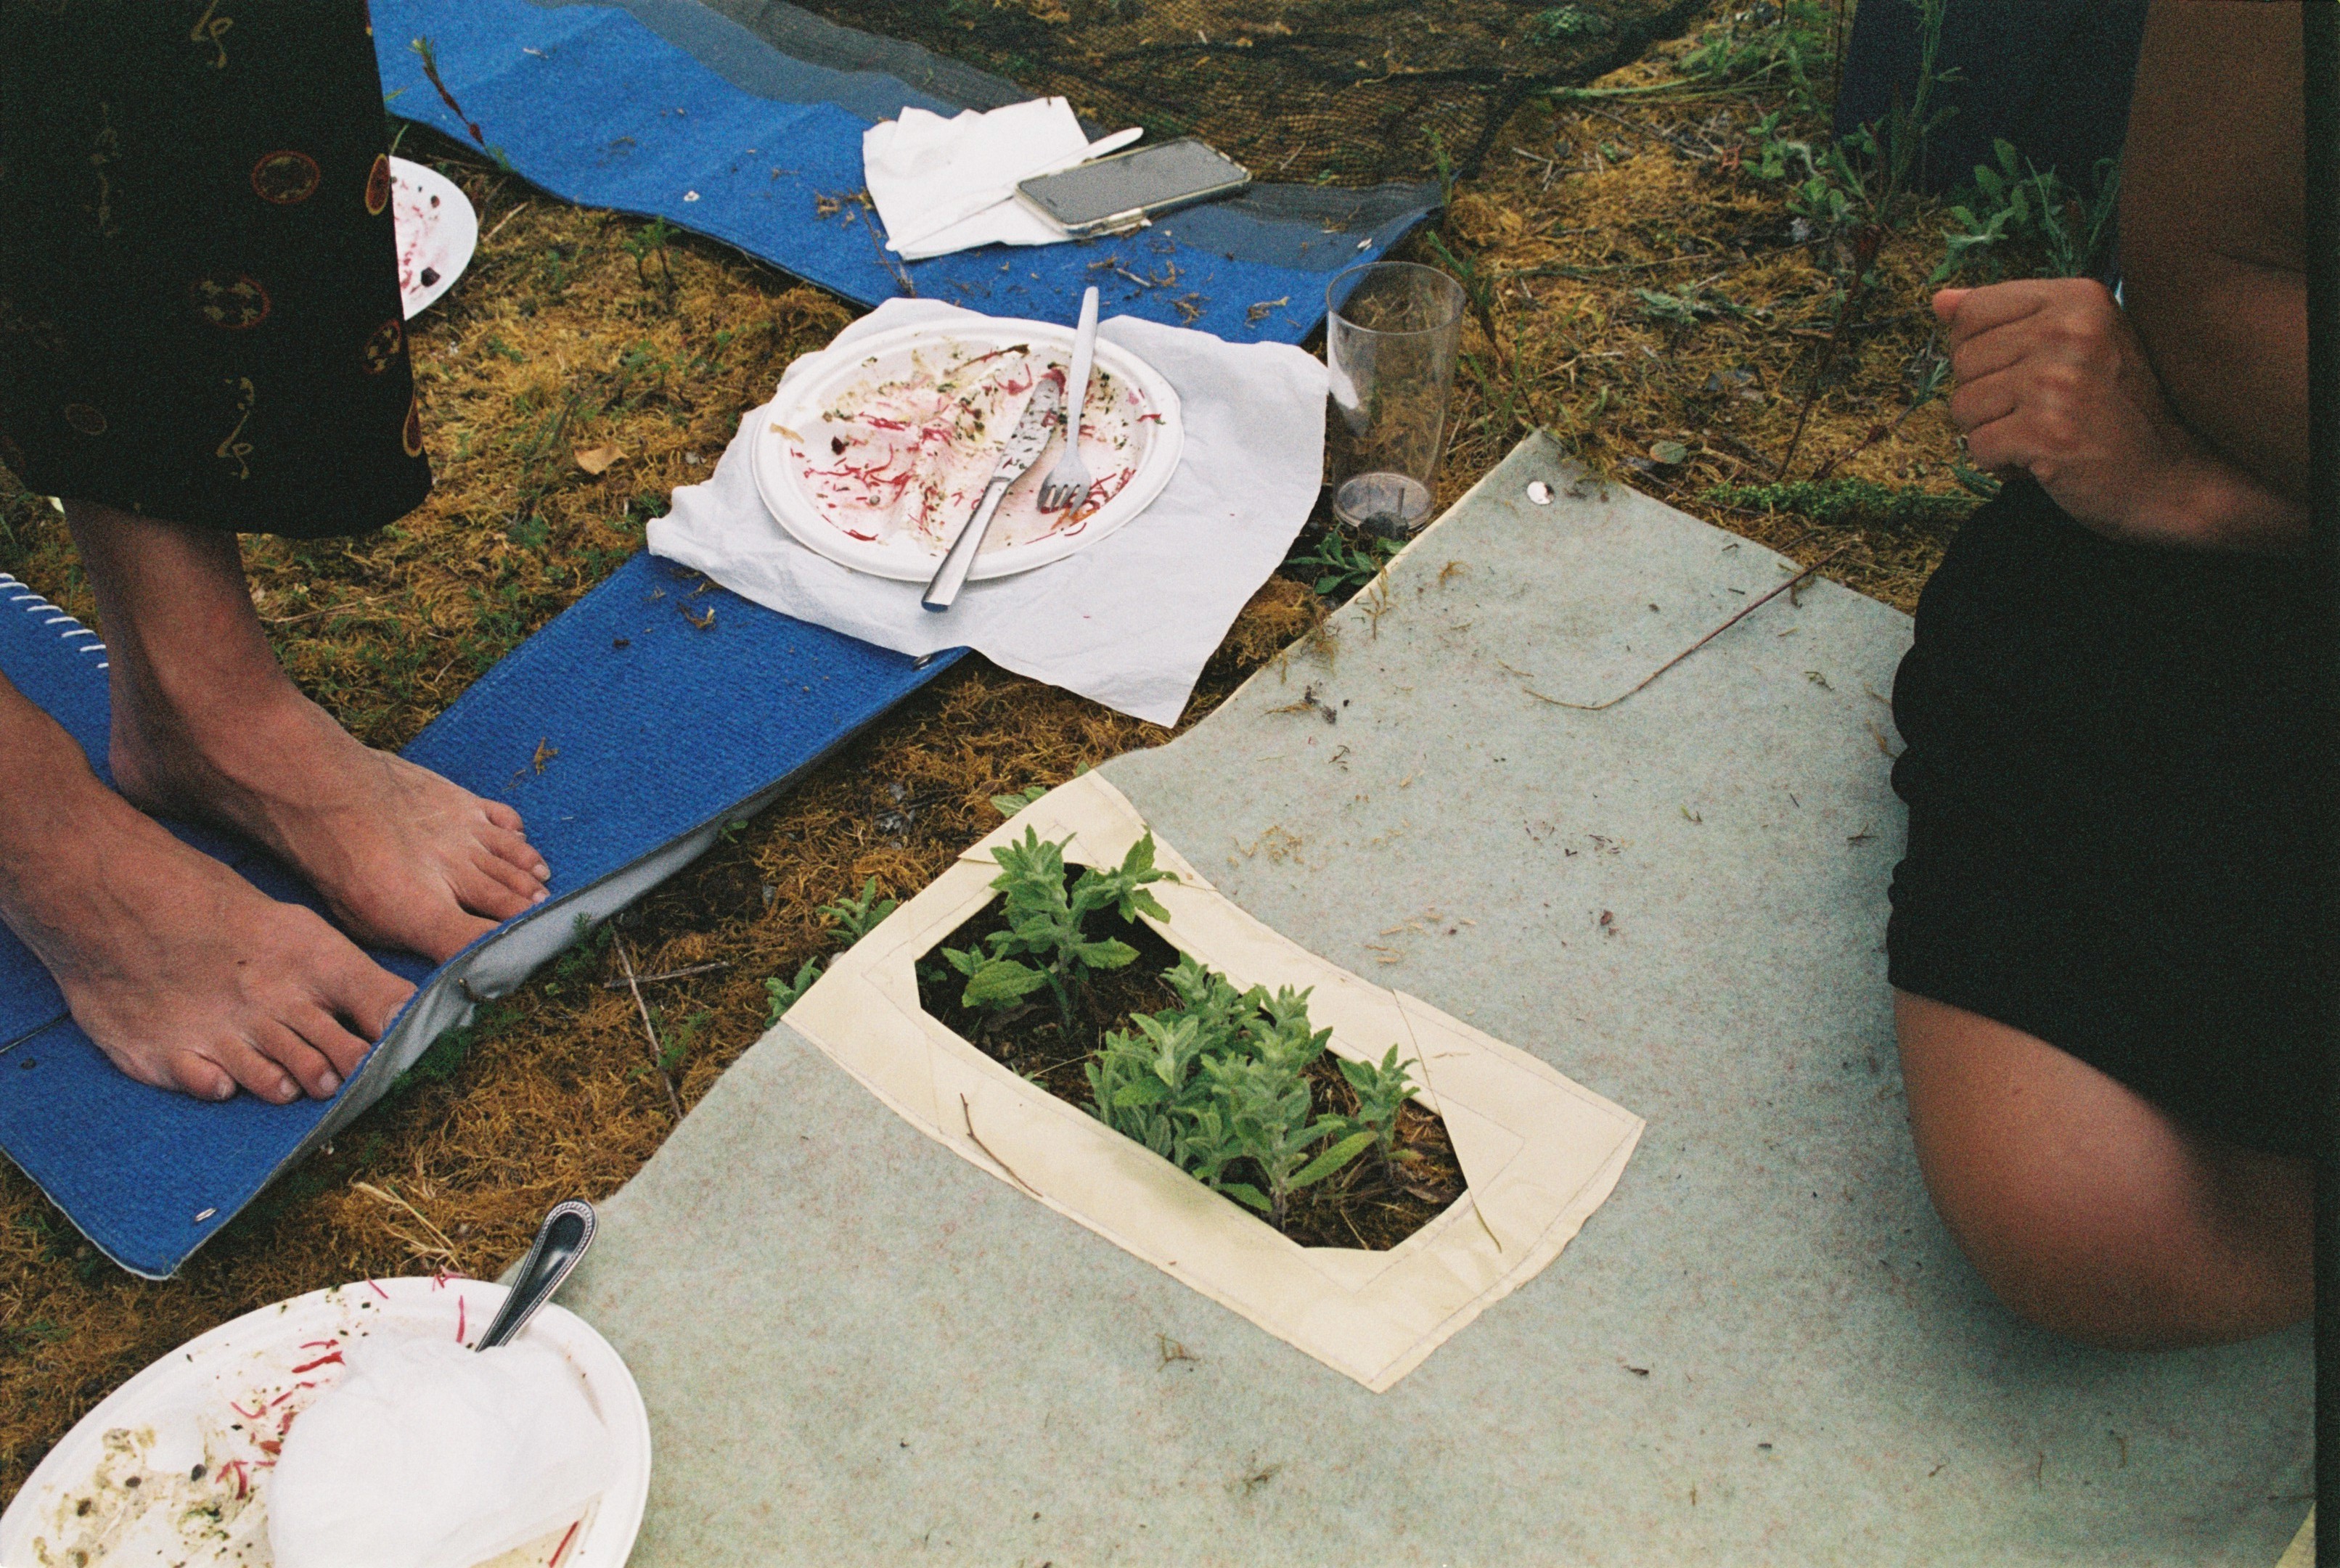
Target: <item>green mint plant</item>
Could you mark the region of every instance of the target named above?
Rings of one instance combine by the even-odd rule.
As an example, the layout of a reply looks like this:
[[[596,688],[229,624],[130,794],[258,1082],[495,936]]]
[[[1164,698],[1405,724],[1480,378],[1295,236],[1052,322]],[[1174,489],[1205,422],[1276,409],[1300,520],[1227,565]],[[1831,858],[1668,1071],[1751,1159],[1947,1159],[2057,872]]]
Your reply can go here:
[[[1354,1119],[1371,1131],[1384,1164],[1401,1157],[1393,1149],[1398,1111],[1414,1090],[1407,1065],[1398,1060],[1398,1047],[1393,1044],[1380,1064],[1341,1060],[1337,1068],[1358,1098],[1359,1108]]]
[[[1361,1091],[1360,1103],[1382,1120],[1315,1115],[1305,1071],[1325,1050],[1332,1031],[1311,1027],[1306,991],[1242,991],[1188,955],[1164,976],[1180,1005],[1158,1015],[1133,1017],[1131,1031],[1110,1032],[1086,1069],[1097,1118],[1225,1195],[1267,1215],[1280,1229],[1287,1220],[1291,1195],[1338,1172],[1368,1149],[1386,1142],[1403,1089],[1385,1106]],[[1366,1083],[1383,1097],[1405,1080],[1393,1049],[1385,1073],[1366,1067]],[[1237,1168],[1246,1166],[1260,1180],[1242,1179]]]
[[[1290,1194],[1337,1172],[1377,1140],[1373,1130],[1353,1131],[1345,1118],[1313,1116],[1312,1096],[1303,1072],[1324,1050],[1331,1031],[1313,1031],[1306,1011],[1306,994],[1284,990],[1263,1001],[1263,1016],[1247,1021],[1244,1032],[1247,1053],[1204,1060],[1201,1065],[1208,1099],[1179,1149],[1195,1175],[1231,1198],[1267,1213],[1279,1229],[1286,1223]],[[1249,1159],[1266,1182],[1265,1192],[1251,1183],[1225,1179],[1228,1166]],[[1312,1158],[1309,1151],[1329,1139],[1335,1141]]]
[[[1068,892],[1062,843],[1043,842],[1029,827],[1023,840],[1001,845],[993,853],[1002,873],[990,885],[1002,893],[1007,930],[993,932],[978,949],[939,949],[943,959],[967,981],[962,1006],[999,1010],[1046,988],[1052,992],[1066,1031],[1074,1025],[1074,1001],[1092,971],[1124,968],[1135,960],[1136,949],[1116,939],[1092,940],[1086,932],[1087,916],[1111,910],[1127,925],[1144,914],[1166,921],[1169,912],[1145,886],[1175,877],[1154,865],[1155,844],[1150,832],[1132,847],[1117,869],[1086,868]]]
[[[819,977],[820,960],[814,958],[806,960],[791,981],[776,975],[765,980],[768,1006],[767,1029],[777,1024]]]
[[[849,945],[861,940],[897,909],[897,900],[878,898],[878,880],[873,876],[866,881],[858,896],[845,896],[815,910],[824,923],[835,929]]]
[[[1085,1065],[1098,1116],[1117,1131],[1178,1164],[1182,1127],[1204,1110],[1205,1097],[1192,1070],[1203,1052],[1205,1039],[1200,1022],[1193,1017],[1163,1018],[1134,1016],[1134,1031],[1107,1031],[1098,1053]]]

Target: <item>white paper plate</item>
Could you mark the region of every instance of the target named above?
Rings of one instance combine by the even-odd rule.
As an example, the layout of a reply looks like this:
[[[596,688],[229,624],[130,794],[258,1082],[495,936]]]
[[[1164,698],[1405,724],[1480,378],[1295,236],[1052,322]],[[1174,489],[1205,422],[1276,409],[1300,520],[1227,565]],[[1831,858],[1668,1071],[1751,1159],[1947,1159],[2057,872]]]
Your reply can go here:
[[[390,161],[393,189],[392,200],[403,316],[410,321],[443,295],[472,259],[480,237],[476,212],[460,189],[437,171],[394,156]]]
[[[1042,368],[1069,363],[1074,331],[1068,327],[1030,321],[1000,319],[912,326],[878,334],[825,352],[786,381],[778,399],[759,415],[750,447],[752,470],[764,504],[791,536],[821,555],[858,571],[890,579],[926,582],[938,567],[957,521],[938,538],[905,532],[870,541],[855,537],[818,501],[808,471],[827,458],[834,427],[826,417],[862,389],[909,374],[917,367],[1027,345]],[[1131,478],[1096,510],[1036,539],[1017,540],[1013,520],[1033,511],[1031,499],[1065,449],[1061,430],[1010,492],[970,575],[975,580],[1006,577],[1059,561],[1126,525],[1156,499],[1176,469],[1183,441],[1183,419],[1176,393],[1160,373],[1125,350],[1100,339],[1096,347],[1096,368],[1125,394],[1134,391],[1143,405],[1131,417],[1131,446],[1118,466],[1135,465]],[[1103,478],[1115,454],[1092,441],[1083,447],[1092,474]]]
[[[74,1532],[107,1516],[107,1508],[74,1513],[92,1484],[110,1432],[152,1432],[156,1457],[203,1452],[199,1426],[215,1423],[212,1454],[223,1462],[207,1471],[223,1500],[245,1485],[259,1504],[233,1514],[228,1544],[201,1544],[170,1526],[164,1514],[209,1498],[167,1494],[144,1509],[137,1543],[171,1544],[169,1553],[90,1553],[93,1564],[183,1563],[188,1568],[238,1568],[268,1562],[263,1514],[273,1457],[263,1446],[338,1374],[333,1346],[383,1334],[477,1337],[489,1325],[508,1294],[501,1285],[467,1279],[419,1277],[362,1282],[321,1291],[256,1310],[197,1337],[143,1370],[86,1415],[41,1463],[0,1519],[0,1564],[18,1568],[43,1561],[33,1543],[45,1537],[51,1562],[71,1562]],[[571,1527],[492,1560],[497,1568],[623,1568],[642,1519],[650,1469],[649,1432],[640,1392],[620,1357],[590,1326],[557,1306],[546,1306],[531,1320],[523,1337],[552,1346],[573,1366],[613,1442],[617,1479]],[[250,1452],[221,1453],[223,1442]],[[239,1555],[233,1544],[256,1541]]]

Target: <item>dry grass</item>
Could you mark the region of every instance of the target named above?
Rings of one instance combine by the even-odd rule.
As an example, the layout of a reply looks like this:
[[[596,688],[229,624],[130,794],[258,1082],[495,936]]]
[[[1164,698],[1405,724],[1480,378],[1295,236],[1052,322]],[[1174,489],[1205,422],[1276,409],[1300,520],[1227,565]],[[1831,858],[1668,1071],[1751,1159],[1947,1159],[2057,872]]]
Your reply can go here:
[[[1492,309],[1466,321],[1458,427],[1440,488],[1445,505],[1539,425],[1562,435],[1592,468],[1808,562],[1846,545],[1829,575],[1908,610],[1954,528],[1948,525],[1822,528],[1807,518],[1722,508],[1705,498],[1710,488],[1827,476],[1955,496],[1956,434],[1938,399],[1911,409],[1915,380],[1938,349],[1923,283],[1942,255],[1936,209],[1914,202],[1878,257],[1875,280],[1825,377],[1819,375],[1852,257],[1842,242],[1798,242],[1780,191],[1748,173],[1750,127],[1770,104],[1733,96],[1681,102],[1613,100],[1592,106],[1536,103],[1512,118],[1483,176],[1458,186],[1443,242],[1483,282]],[[1679,43],[1599,84],[1618,87],[1667,80]],[[1667,322],[1639,290],[1695,301],[1714,313],[1686,324]],[[1785,475],[1780,467],[1817,379],[1820,390]],[[1671,440],[1688,449],[1678,465],[1651,464],[1651,448]],[[1407,252],[1415,260],[1439,259],[1426,238]]]
[[[761,400],[790,356],[825,341],[852,313],[832,299],[718,249],[680,242],[643,267],[621,245],[640,225],[552,202],[473,163],[441,158],[480,205],[487,238],[473,272],[413,334],[440,489],[422,511],[371,540],[248,546],[255,592],[288,666],[353,730],[374,744],[399,745],[508,649],[630,554],[670,487],[705,477],[741,411]],[[1449,501],[1538,424],[1561,431],[1597,467],[1807,559],[1849,540],[1847,580],[1905,608],[1939,551],[1939,528],[1818,529],[1805,518],[1722,514],[1699,498],[1710,485],[1771,478],[1829,326],[1839,257],[1790,241],[1780,197],[1730,166],[1748,104],[1712,104],[1516,115],[1485,175],[1459,189],[1447,242],[1492,285],[1492,335],[1472,323],[1457,435],[1441,488]],[[352,1277],[447,1268],[492,1275],[519,1252],[541,1210],[559,1198],[611,1193],[654,1151],[673,1123],[639,1021],[603,952],[559,964],[485,1015],[446,1077],[411,1082],[270,1191],[168,1284],[136,1282],[97,1257],[19,1172],[0,1164],[0,1495],[9,1493],[74,1420],[137,1367],[183,1338],[257,1305]],[[814,907],[874,876],[891,893],[913,892],[996,820],[988,795],[1070,774],[1168,734],[970,660],[899,708],[788,797],[624,917],[619,932],[645,974],[716,962],[719,970],[646,988],[668,1031],[687,1038],[679,1099],[692,1104],[765,1026],[764,981],[830,946]],[[1921,236],[1888,247],[1882,290],[1811,417],[1795,473],[1854,447],[1908,404],[1907,368],[1929,341],[1917,285],[1939,251]],[[1188,723],[1322,617],[1322,606],[1295,581],[1274,578],[1248,607],[1206,675]],[[55,518],[39,499],[0,488],[0,563],[85,616],[91,607]],[[1955,447],[1937,406],[1841,465],[1840,474],[1943,488]],[[1692,289],[1764,313],[1672,327],[1646,319],[1633,289]],[[573,450],[610,442],[627,455],[598,478],[579,469]],[[1679,467],[1630,470],[1661,439],[1690,449]]]

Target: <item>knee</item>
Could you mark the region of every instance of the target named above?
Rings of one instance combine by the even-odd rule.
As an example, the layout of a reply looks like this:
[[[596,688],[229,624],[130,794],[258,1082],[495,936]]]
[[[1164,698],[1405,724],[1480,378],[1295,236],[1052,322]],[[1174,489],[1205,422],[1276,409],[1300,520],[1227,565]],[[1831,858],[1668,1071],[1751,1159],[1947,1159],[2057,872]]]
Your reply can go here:
[[[2071,1197],[2038,1181],[2038,1171],[1946,1160],[1939,1154],[1924,1164],[1929,1196],[1965,1257],[2000,1303],[2018,1317],[2039,1327],[2091,1346],[2112,1349],[2157,1348],[2171,1344],[2152,1302],[2139,1299],[2140,1281],[2132,1268],[2108,1268],[2099,1239],[2080,1233],[2067,1201]]]
[[[2270,1330],[2303,1316],[2312,1297],[2308,1180],[2304,1164],[2233,1149],[2191,1134],[2124,1086],[2034,1038],[1974,1015],[1905,996],[1899,1009],[1909,1117],[1921,1171],[1938,1214],[1984,1281],[2008,1308],[2035,1324],[2085,1344],[2111,1348],[2154,1348],[2234,1340]]]

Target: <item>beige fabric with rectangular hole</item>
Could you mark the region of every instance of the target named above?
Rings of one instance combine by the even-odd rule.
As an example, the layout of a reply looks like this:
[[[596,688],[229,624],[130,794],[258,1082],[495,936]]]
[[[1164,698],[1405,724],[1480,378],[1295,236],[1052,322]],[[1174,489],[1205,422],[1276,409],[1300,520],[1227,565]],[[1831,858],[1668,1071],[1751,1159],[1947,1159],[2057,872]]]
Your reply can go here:
[[[961,855],[953,867],[850,950],[788,1013],[788,1021],[928,1137],[1376,1392],[1389,1388],[1474,1317],[1552,1262],[1612,1190],[1643,1129],[1641,1120],[1538,1060],[1412,997],[1372,984],[1285,940],[1220,895],[1171,845],[1156,841],[1156,863],[1177,879],[1154,888],[1172,917],[1148,925],[1238,986],[1312,988],[1310,1012],[1340,1056],[1378,1061],[1393,1043],[1413,1065],[1422,1100],[1443,1117],[1468,1187],[1463,1198],[1388,1252],[1300,1246],[1090,1114],[1010,1071],[922,1011],[914,964],[992,899],[996,847],[1036,830],[1078,864],[1117,864],[1147,828],[1118,789],[1092,773],[1053,791]]]

